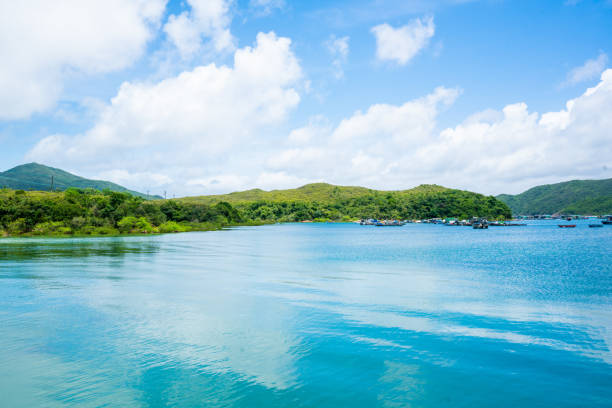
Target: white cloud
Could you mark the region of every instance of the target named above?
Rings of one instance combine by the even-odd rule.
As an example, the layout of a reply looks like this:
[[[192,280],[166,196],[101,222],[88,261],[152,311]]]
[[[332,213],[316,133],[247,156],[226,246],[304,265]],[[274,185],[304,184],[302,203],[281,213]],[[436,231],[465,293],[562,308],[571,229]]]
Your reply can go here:
[[[267,189],[293,187],[310,182],[320,181],[385,189],[403,189],[423,183],[433,183],[487,193],[518,192],[534,185],[576,178],[602,178],[612,176],[612,145],[609,131],[612,127],[612,70],[605,70],[598,85],[567,102],[564,109],[541,114],[530,111],[525,103],[510,104],[499,110],[490,109],[471,115],[456,125],[442,130],[436,125],[441,112],[457,98],[460,90],[440,87],[425,96],[398,105],[378,104],[354,113],[332,126],[323,116],[312,117],[305,126],[286,133],[285,143],[267,135],[275,131],[298,101],[296,88],[300,82],[300,70],[286,40],[261,33],[256,47],[237,50],[234,67],[203,66],[156,84],[125,84],[99,117],[96,126],[84,134],[73,137],[58,135],[47,137],[29,154],[32,159],[71,168],[87,169],[90,175],[106,175],[135,189],[182,194],[221,193],[258,187]],[[162,183],[170,182],[154,175],[166,175],[172,179],[171,186]]]
[[[597,58],[588,60],[581,66],[574,68],[569,72],[563,85],[568,86],[595,79],[603,72],[607,65],[608,61],[608,57],[605,53],[601,52]]]
[[[332,35],[326,43],[327,50],[333,58],[332,64],[334,72],[334,76],[338,79],[342,78],[344,75],[344,71],[343,66],[346,62],[348,57],[349,51],[349,37],[345,36],[340,38],[335,37],[337,36]]]
[[[176,47],[183,58],[188,59],[196,55],[204,46],[204,38],[209,38],[216,51],[233,51],[235,41],[229,29],[231,18],[230,14],[231,0],[187,0],[191,10],[183,12],[179,15],[170,15],[164,29],[168,38]]]
[[[565,109],[541,114],[530,112],[524,103],[511,104],[499,111],[488,110],[471,116],[457,126],[438,131],[435,123],[441,106],[453,102],[459,92],[441,87],[428,96],[399,105],[373,105],[364,113],[358,111],[350,117],[341,121],[328,137],[322,137],[309,144],[284,150],[274,154],[267,163],[268,168],[304,179],[322,179],[336,183],[392,189],[405,188],[423,183],[434,183],[488,193],[519,192],[534,185],[576,178],[599,178],[611,176],[612,162],[612,138],[609,132],[612,126],[612,71],[608,70],[602,74],[600,83],[577,98],[567,102]]]
[[[430,39],[435,34],[435,26],[432,17],[427,17],[422,19],[418,18],[411,21],[406,25],[396,29],[385,23],[372,28],[372,33],[376,36],[377,49],[376,53],[379,60],[384,61],[392,61],[402,65],[406,64],[422,49],[428,44]]]
[[[422,98],[407,102],[400,106],[384,104],[372,105],[365,114],[359,111],[349,118],[342,121],[333,133],[332,138],[335,142],[344,143],[365,143],[375,146],[391,141],[399,146],[413,148],[419,144],[426,141],[435,127],[435,121],[440,105],[448,105],[453,103],[459,94],[459,90],[439,87],[432,93]]]
[[[135,185],[142,186],[146,188],[167,185],[173,182],[171,178],[165,174],[150,172],[136,172],[130,173],[129,171],[121,169],[113,169],[115,170],[104,171],[99,174],[99,178],[113,182],[122,185]],[[143,187],[143,193],[145,190]]]
[[[104,0],[67,0],[59,2],[40,0],[0,1],[0,90],[0,119],[25,119],[33,113],[43,112],[53,107],[61,94],[64,80],[72,74],[98,74],[119,70],[129,66],[142,55],[165,9],[166,0]]]
[[[317,180],[300,178],[281,171],[282,172],[263,172],[258,175],[254,183],[257,187],[268,190],[275,189],[279,189],[292,188],[306,184]]]
[[[249,181],[248,177],[234,174],[215,174],[215,175],[203,178],[196,178],[187,180],[186,185],[192,187],[199,187],[210,193],[218,193],[236,191],[244,188],[244,187]]]
[[[297,88],[301,84],[302,72],[299,64],[291,49],[291,39],[278,37],[273,33],[259,33],[254,47],[245,47],[234,52],[234,66],[204,65],[156,83],[124,83],[110,103],[100,113],[94,126],[83,134],[73,136],[53,135],[41,140],[28,154],[29,159],[64,166],[68,163],[95,174],[120,168],[132,175],[122,174],[127,181],[135,180],[133,173],[159,173],[162,165],[166,174],[183,186],[190,180],[203,181],[191,185],[212,185],[216,174],[221,174],[229,159],[225,155],[259,142],[256,131],[282,123],[290,111],[298,105],[300,98]],[[127,183],[132,187],[144,186],[139,183]]]
[[[292,130],[289,135],[288,142],[293,145],[302,145],[326,138],[331,134],[331,127],[327,119],[320,114],[309,119],[309,123],[306,126]]]

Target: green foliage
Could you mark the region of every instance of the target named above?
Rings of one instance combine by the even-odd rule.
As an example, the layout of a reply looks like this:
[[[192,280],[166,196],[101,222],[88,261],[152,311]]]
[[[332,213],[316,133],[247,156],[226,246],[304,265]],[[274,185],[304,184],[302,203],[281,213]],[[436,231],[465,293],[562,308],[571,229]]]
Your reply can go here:
[[[73,233],[73,230],[62,222],[56,222],[51,221],[47,222],[36,224],[32,230],[32,235],[43,235],[47,236],[58,235],[68,235]]]
[[[135,226],[137,231],[141,232],[142,233],[151,233],[152,231],[152,227],[150,223],[148,222],[146,218],[142,217],[141,217],[137,219]]]
[[[159,232],[164,233],[171,233],[184,232],[189,230],[189,226],[182,225],[174,221],[169,221],[164,223],[159,226]]]
[[[149,198],[144,194],[129,190],[117,184],[106,181],[86,179],[64,171],[59,169],[50,167],[35,163],[26,164],[18,166],[4,172],[0,172],[0,186],[5,186],[12,189],[32,190],[47,191],[51,191],[51,179],[53,176],[53,189],[57,191],[62,191],[72,188],[81,189],[85,189],[89,188],[101,191],[106,189],[121,192],[127,193],[144,198]],[[158,195],[151,198],[161,198]]]
[[[117,224],[118,229],[122,232],[127,233],[132,231],[136,228],[136,224],[138,220],[136,217],[132,216],[126,216],[128,217],[123,217]]]
[[[411,190],[399,191],[378,191],[355,187],[343,187],[324,184],[314,184],[291,190],[278,190],[271,192],[255,190],[223,196],[186,198],[188,199],[147,201],[140,197],[107,189],[102,192],[92,189],[70,188],[63,192],[26,192],[20,193],[6,189],[0,190],[0,230],[6,235],[109,235],[135,233],[174,232],[217,229],[226,225],[253,225],[263,223],[315,220],[320,222],[372,218],[415,219],[439,217],[469,218],[475,215],[492,219],[505,219],[511,216],[509,208],[497,199],[465,191],[447,189],[439,186],[421,186]],[[254,201],[244,201],[241,197],[253,197],[270,197]]]
[[[238,211],[228,203],[219,203],[211,206],[202,204],[190,204],[168,201],[146,201],[142,198],[125,193],[108,190],[101,192],[91,189],[81,189],[71,188],[63,192],[19,192],[6,189],[0,190],[0,235],[37,235],[54,236],[74,234],[79,235],[115,235],[121,233],[147,233],[171,231],[206,230],[217,229],[225,225],[239,223],[242,218]]]
[[[507,204],[512,210],[513,214],[520,215],[551,214],[559,213],[570,214],[581,214],[602,215],[612,213],[612,178],[602,180],[578,180],[535,187],[517,195],[501,195],[496,197]]]
[[[264,191],[258,189],[215,196],[187,197],[176,201],[195,204],[231,203],[241,214],[243,222],[250,220],[265,222],[286,222],[310,220],[347,220],[365,218],[373,218],[416,219],[453,216],[463,218],[475,216],[504,219],[512,217],[509,208],[497,199],[470,192],[450,189],[435,185],[423,185],[410,190],[398,191],[379,191],[358,187],[335,186],[322,183],[314,183],[296,189]]]

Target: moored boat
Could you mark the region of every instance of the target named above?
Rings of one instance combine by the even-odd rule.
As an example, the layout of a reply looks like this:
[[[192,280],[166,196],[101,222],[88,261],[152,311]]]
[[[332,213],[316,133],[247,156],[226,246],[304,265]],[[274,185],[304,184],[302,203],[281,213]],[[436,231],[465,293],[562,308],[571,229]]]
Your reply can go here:
[[[577,226],[574,224],[559,224],[558,227],[561,228],[574,228]]]
[[[396,220],[383,220],[378,222],[374,225],[379,226],[401,226],[405,225],[405,222],[400,221]]]
[[[603,227],[603,224],[589,224],[589,226],[588,224],[589,228],[599,228]]]
[[[501,226],[505,227],[516,226],[525,226],[528,224],[523,223],[502,222],[496,222],[489,223],[489,226]]]
[[[488,229],[489,224],[487,220],[483,218],[477,218],[472,220],[472,225],[473,229]]]

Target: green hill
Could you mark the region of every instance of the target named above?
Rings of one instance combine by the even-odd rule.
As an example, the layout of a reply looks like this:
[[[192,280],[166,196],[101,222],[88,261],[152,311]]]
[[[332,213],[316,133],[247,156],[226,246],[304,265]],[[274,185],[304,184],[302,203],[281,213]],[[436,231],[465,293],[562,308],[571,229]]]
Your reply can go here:
[[[313,183],[294,189],[265,191],[256,189],[221,195],[186,197],[177,200],[184,203],[211,205],[220,202],[227,202],[235,206],[247,219],[254,220],[297,221],[317,219],[330,219],[334,220],[364,218],[420,219],[439,217],[453,217],[468,218],[474,216],[481,216],[491,218],[509,218],[511,214],[510,209],[503,203],[495,198],[471,192],[451,189],[435,185],[423,185],[409,190],[393,191],[382,191],[359,187],[338,186],[322,183]]]
[[[102,191],[106,189],[119,192],[126,192],[136,196],[147,198],[145,194],[130,190],[114,183],[106,181],[86,179],[56,168],[46,166],[36,163],[30,163],[15,167],[4,172],[0,172],[0,188],[5,187],[17,190],[28,190],[51,191],[51,180],[53,176],[53,189],[63,191],[70,187],[81,188],[91,188]],[[162,198],[157,195],[150,198]]]
[[[515,215],[553,214],[557,213],[572,214],[585,214],[600,215],[612,213],[612,179],[605,179],[601,180],[577,180],[547,185],[537,186],[517,195],[511,195],[503,194],[496,197],[506,203]]]
[[[411,190],[395,191],[382,191],[370,189],[364,187],[348,186],[337,186],[325,183],[312,183],[293,189],[264,191],[260,189],[255,189],[220,195],[198,196],[181,198],[180,200],[186,202],[210,204],[222,201],[228,202],[234,204],[261,201],[306,201],[329,202],[341,200],[346,200],[376,194],[388,193],[393,194],[412,194],[420,192],[438,192],[450,190],[447,188],[435,185],[422,185]]]

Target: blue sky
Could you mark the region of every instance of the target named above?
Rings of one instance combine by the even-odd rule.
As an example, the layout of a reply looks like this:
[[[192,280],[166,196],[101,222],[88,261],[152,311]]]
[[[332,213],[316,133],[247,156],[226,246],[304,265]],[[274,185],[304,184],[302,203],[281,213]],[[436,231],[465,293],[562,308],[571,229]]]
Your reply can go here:
[[[0,73],[0,153],[3,170],[32,160],[91,177],[108,179],[134,189],[183,195],[218,193],[250,188],[286,188],[317,181],[391,189],[409,188],[422,183],[434,183],[491,194],[519,192],[534,185],[571,179],[612,177],[612,73],[608,56],[612,51],[612,3],[608,1],[412,0],[293,1],[289,0],[151,0],[67,1],[60,6],[44,1],[30,0],[0,4]]]

